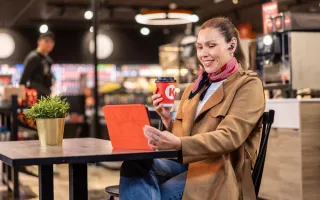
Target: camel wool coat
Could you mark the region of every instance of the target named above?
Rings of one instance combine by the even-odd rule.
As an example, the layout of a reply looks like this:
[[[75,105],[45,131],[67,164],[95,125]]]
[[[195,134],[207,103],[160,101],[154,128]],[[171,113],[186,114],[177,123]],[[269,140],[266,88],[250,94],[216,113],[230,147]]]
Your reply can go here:
[[[261,135],[259,121],[265,109],[265,100],[262,82],[254,72],[239,67],[238,71],[228,77],[203,106],[197,117],[195,115],[201,93],[203,89],[189,101],[188,97],[195,83],[189,85],[186,89],[181,99],[175,119],[168,129],[175,135],[181,138],[182,146],[182,162],[189,165],[184,193],[183,200],[256,200],[254,188],[251,176],[251,170],[254,164]]]

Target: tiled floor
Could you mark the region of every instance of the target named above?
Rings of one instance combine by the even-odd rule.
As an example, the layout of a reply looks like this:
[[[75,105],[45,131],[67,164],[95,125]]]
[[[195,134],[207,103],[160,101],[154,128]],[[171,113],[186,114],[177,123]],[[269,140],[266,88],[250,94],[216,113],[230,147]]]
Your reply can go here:
[[[89,200],[100,200],[107,199],[107,195],[104,191],[105,186],[114,185],[119,183],[119,170],[107,168],[102,166],[90,165],[88,167],[88,182],[89,196]],[[54,176],[54,199],[61,200],[69,200],[69,193],[68,189],[69,185],[68,178],[68,165],[56,165],[55,170],[57,172]],[[28,200],[38,200],[38,178],[23,173],[19,173],[20,179],[20,188],[21,196],[19,200],[25,199]],[[0,185],[0,200],[13,200],[12,194],[7,191],[7,187],[4,185]],[[37,166],[32,166],[27,169],[37,174]],[[114,165],[119,165],[119,163],[111,163]]]

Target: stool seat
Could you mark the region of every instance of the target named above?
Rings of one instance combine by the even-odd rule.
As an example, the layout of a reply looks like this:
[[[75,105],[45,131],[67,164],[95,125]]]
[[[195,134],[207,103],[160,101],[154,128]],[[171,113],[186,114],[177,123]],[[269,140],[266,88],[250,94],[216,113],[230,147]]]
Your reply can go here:
[[[113,186],[109,186],[105,188],[105,191],[111,196],[115,197],[119,197],[119,185],[111,185]]]

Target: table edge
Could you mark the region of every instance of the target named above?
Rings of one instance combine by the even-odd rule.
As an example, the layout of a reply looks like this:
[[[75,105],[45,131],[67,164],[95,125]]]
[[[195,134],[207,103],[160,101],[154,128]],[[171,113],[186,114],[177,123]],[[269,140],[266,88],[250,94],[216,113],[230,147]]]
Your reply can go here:
[[[41,165],[64,164],[82,163],[86,163],[109,162],[115,161],[138,160],[148,159],[165,158],[176,158],[180,160],[182,154],[181,150],[174,151],[170,150],[171,151],[157,151],[145,153],[146,152],[139,152],[127,154],[123,153],[115,154],[97,155],[73,156],[62,157],[42,158],[23,158],[13,159],[3,155],[0,156],[0,160],[11,166],[20,166]]]

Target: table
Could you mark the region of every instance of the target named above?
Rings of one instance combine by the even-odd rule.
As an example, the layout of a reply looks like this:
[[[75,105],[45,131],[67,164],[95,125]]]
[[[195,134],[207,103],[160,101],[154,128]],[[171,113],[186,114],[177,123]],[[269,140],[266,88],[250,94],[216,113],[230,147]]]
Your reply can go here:
[[[18,102],[18,97],[14,94],[11,98],[11,102],[0,102],[0,110],[1,126],[6,126],[10,132],[10,136],[9,140],[12,141],[16,141],[18,138],[18,107],[19,109]],[[19,176],[18,169],[16,168],[12,169],[8,166],[4,164],[2,166],[2,182],[7,185],[9,190],[13,190],[14,191],[14,195],[16,198],[19,194]]]
[[[0,160],[14,168],[21,166],[38,165],[39,173],[39,196],[40,200],[54,200],[53,185],[53,164],[61,164],[65,163],[69,164],[69,200],[88,200],[88,191],[87,164],[106,161],[117,161],[162,158],[180,158],[181,154],[181,151],[173,150],[163,151],[141,150],[127,150],[113,149],[110,142],[111,141],[91,138],[77,138],[75,139],[64,139],[62,147],[55,146],[45,147],[40,147],[40,143],[38,140],[24,141],[20,141],[0,142]]]

